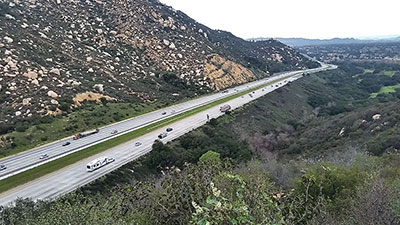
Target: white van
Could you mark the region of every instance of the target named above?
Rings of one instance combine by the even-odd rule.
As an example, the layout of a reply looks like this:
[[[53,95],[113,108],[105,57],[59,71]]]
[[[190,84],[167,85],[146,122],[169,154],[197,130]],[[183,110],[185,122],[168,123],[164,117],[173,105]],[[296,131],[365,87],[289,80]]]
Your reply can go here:
[[[108,164],[115,161],[115,159],[110,157],[103,157],[96,159],[92,161],[87,164],[87,171],[91,172]]]

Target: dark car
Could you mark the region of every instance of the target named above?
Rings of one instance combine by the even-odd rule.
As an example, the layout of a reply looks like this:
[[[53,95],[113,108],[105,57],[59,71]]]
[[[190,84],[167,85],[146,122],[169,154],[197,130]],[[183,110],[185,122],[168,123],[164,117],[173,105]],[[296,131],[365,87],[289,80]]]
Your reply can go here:
[[[170,127],[165,130],[168,132],[170,132],[174,129]]]
[[[0,171],[5,170],[7,167],[4,165],[0,165]]]
[[[115,130],[114,130],[111,132],[111,134],[115,134],[119,131]]]
[[[163,113],[162,111],[162,115],[166,115],[168,113],[164,111]]]
[[[70,142],[67,142],[62,145],[62,146],[66,146],[70,145]]]
[[[137,147],[143,144],[140,142],[136,142],[135,145]]]

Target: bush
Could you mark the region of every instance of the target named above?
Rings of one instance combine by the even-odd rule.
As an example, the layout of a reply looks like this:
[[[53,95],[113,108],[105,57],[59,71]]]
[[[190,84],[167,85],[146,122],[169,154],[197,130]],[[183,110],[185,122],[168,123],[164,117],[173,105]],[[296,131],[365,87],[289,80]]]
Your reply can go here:
[[[0,135],[6,134],[12,131],[13,130],[13,126],[9,124],[1,124],[0,127]]]
[[[43,141],[43,142],[48,140],[48,137],[47,136],[43,136],[42,138],[41,136],[41,141]]]
[[[28,129],[28,125],[25,123],[18,123],[15,128],[17,132],[24,132]]]

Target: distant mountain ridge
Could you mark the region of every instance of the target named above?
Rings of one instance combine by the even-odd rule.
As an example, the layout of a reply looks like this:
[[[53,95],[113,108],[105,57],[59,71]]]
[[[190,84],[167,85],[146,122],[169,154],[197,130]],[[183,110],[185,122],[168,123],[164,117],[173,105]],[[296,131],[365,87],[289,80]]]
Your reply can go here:
[[[292,47],[306,46],[319,45],[330,45],[351,44],[358,44],[373,43],[394,42],[400,42],[400,36],[396,37],[380,39],[367,39],[347,38],[343,38],[321,39],[317,39],[295,38],[252,38],[247,40],[255,42],[268,40],[272,39],[277,40],[283,43]]]

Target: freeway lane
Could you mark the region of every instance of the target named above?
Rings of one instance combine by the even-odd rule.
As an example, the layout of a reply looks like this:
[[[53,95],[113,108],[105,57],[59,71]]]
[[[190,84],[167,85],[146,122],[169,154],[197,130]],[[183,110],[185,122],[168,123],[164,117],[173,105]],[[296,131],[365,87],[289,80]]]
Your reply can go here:
[[[282,78],[282,77],[298,73],[302,73],[302,71],[295,71],[293,72],[281,73],[275,76],[252,82],[228,89],[228,93],[220,92],[189,101],[152,112],[101,128],[99,133],[76,140],[72,140],[72,138],[68,138],[43,146],[14,155],[0,160],[0,165],[5,165],[8,169],[0,171],[0,180],[51,161],[64,156],[102,142],[114,137],[150,124],[192,109],[226,97],[258,86],[265,83]],[[306,71],[311,72],[321,70],[328,66],[323,67]],[[44,159],[40,159],[40,156],[46,154],[50,157]],[[69,141],[71,144],[67,146],[63,146],[61,145]],[[112,134],[112,130],[117,130],[118,134]],[[167,114],[162,115],[163,111]]]
[[[140,137],[110,149],[104,152],[80,161],[62,169],[42,177],[38,179],[0,194],[0,205],[5,205],[12,202],[18,197],[25,198],[32,198],[33,200],[44,199],[51,199],[70,192],[104,175],[141,156],[151,151],[151,147],[154,141],[160,133],[164,131],[168,127],[164,127],[144,135]],[[167,126],[175,128],[162,142],[168,142],[192,130],[197,128],[206,123],[208,113],[212,119],[223,115],[219,110],[219,105],[171,124]],[[227,102],[234,109],[241,106],[274,90],[284,85],[288,82],[301,78],[301,72],[292,72],[290,77],[279,83],[277,88],[275,84],[264,87],[264,91],[258,89],[252,96],[246,95],[239,97]],[[101,156],[109,156],[115,158],[115,162],[105,166],[93,172],[86,172],[86,163]],[[333,69],[336,67],[325,67],[309,72],[316,72],[325,69]],[[143,144],[139,147],[135,147],[134,143],[139,141]]]

